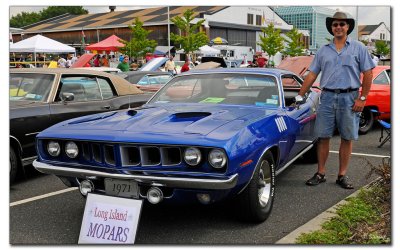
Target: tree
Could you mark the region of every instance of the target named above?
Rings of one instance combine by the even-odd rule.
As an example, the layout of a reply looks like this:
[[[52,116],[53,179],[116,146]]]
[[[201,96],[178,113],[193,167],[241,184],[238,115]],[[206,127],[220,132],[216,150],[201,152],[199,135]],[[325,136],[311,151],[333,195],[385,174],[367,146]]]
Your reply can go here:
[[[268,61],[269,64],[271,60],[271,56],[275,56],[276,54],[284,49],[284,38],[280,36],[281,31],[278,29],[274,30],[274,26],[271,22],[266,28],[262,28],[262,31],[264,35],[260,35],[260,40],[262,41],[257,44],[261,46],[261,47],[263,51],[267,53],[269,57],[269,63]]]
[[[390,49],[385,41],[379,40],[375,42],[375,49],[374,53],[378,55],[385,56],[389,54],[390,53]]]
[[[195,18],[193,15],[195,11],[189,9],[184,12],[183,17],[177,16],[171,19],[171,20],[177,27],[181,32],[181,36],[173,33],[170,34],[171,40],[176,44],[181,46],[185,53],[191,55],[193,52],[198,50],[201,46],[205,45],[209,42],[207,35],[203,32],[199,30],[201,26],[205,20],[201,20],[194,24],[191,24],[191,21]]]
[[[131,29],[131,41],[126,41],[120,40],[120,42],[124,44],[124,47],[120,48],[120,52],[130,56],[137,59],[140,57],[144,57],[147,53],[153,53],[157,44],[156,40],[151,40],[147,39],[148,36],[152,31],[143,28],[143,22],[136,18],[134,23],[128,27]]]
[[[300,39],[301,39],[302,34],[295,28],[293,28],[293,29],[286,33],[286,36],[290,39],[284,39],[288,44],[284,52],[284,54],[292,57],[302,55],[304,54],[304,48],[303,44]]]
[[[88,11],[81,6],[51,6],[42,10],[38,13],[34,12],[23,12],[14,16],[11,17],[10,22],[10,27],[20,28],[34,23],[54,17],[67,13],[77,15],[84,14],[88,14]]]

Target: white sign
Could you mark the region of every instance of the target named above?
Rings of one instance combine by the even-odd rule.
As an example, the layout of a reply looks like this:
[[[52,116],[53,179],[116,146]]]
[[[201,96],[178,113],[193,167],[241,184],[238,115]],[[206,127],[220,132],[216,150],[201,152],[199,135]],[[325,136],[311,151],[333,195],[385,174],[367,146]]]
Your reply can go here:
[[[142,205],[142,200],[138,200],[123,198],[101,195],[93,194],[89,193],[87,199],[84,213],[81,228],[78,244],[132,244],[134,243]]]

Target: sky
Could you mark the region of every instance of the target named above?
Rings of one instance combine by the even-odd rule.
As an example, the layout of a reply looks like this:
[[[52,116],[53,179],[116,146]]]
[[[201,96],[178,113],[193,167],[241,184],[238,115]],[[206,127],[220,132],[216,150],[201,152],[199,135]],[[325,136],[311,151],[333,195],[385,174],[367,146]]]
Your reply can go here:
[[[391,23],[390,6],[388,5],[386,6],[358,6],[358,17],[360,25],[371,25],[378,24],[383,21],[390,29]],[[38,12],[48,6],[33,6],[35,5],[27,6],[16,6],[10,5],[10,18],[14,15],[23,12]],[[338,9],[347,12],[355,18],[356,18],[357,14],[357,7],[353,6],[336,6],[324,6],[335,10]],[[109,10],[108,5],[104,6],[82,6],[86,9],[91,13],[95,13],[108,12]],[[125,5],[117,5],[116,11],[128,10],[140,8],[143,8],[143,6],[141,7]],[[251,5],[257,5],[252,3]],[[177,3],[173,5],[178,5]]]

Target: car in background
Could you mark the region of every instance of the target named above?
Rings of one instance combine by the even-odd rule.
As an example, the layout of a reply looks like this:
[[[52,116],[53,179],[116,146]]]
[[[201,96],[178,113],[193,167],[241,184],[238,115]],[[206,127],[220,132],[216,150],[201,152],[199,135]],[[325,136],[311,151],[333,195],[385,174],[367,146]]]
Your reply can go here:
[[[10,69],[10,84],[9,88],[10,118],[10,182],[14,181],[19,171],[25,166],[31,164],[36,157],[35,138],[38,133],[52,125],[68,119],[85,115],[135,107],[140,106],[145,103],[152,95],[146,94],[122,78],[111,74],[90,70],[64,69]]]
[[[135,85],[135,86],[143,91],[150,92],[155,92],[157,91],[167,83],[173,76],[173,75],[167,72],[157,71],[131,71],[129,72],[123,72],[119,74],[118,75]]]
[[[372,127],[375,120],[379,118],[380,119],[386,120],[390,119],[391,115],[391,66],[386,66],[378,65],[372,70],[373,78],[370,90],[365,104],[364,109],[360,117],[360,123],[359,134],[366,134]],[[379,112],[370,111],[375,110]],[[379,117],[376,115],[379,114]]]
[[[162,57],[157,57],[159,58],[154,58],[149,61],[138,70],[141,71],[160,71],[164,72],[165,70],[165,64],[169,59],[170,58]],[[176,73],[179,74],[181,73],[181,69],[185,62],[183,61],[174,61],[176,69]],[[191,61],[189,64],[189,68],[191,69],[195,66],[194,65]]]
[[[117,74],[122,72],[119,68],[105,67],[79,67],[74,69],[78,69],[91,70],[104,72],[112,74]]]
[[[294,105],[294,97],[301,87],[302,79],[292,72],[275,69],[261,69],[237,68],[190,71],[174,77],[150,99],[146,105],[131,110],[115,111],[72,119],[53,126],[40,133],[37,137],[38,158],[33,164],[38,171],[60,177],[67,186],[79,186],[81,194],[86,196],[89,192],[133,199],[142,199],[156,205],[164,200],[168,202],[208,204],[235,198],[234,210],[246,219],[258,223],[266,220],[271,212],[276,192],[275,188],[276,176],[281,173],[302,155],[309,161],[317,161],[316,138],[313,132],[315,117],[315,111],[318,107],[319,91],[310,88],[305,103]],[[116,190],[116,186],[125,188]]]

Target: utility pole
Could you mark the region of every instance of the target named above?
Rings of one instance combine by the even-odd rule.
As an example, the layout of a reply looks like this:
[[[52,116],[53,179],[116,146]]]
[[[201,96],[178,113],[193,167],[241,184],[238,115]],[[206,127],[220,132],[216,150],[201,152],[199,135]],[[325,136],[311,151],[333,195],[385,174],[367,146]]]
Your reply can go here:
[[[168,34],[168,54],[169,58],[171,56],[170,51],[170,15],[169,6],[167,6],[167,10],[168,26],[168,32],[167,30]]]

